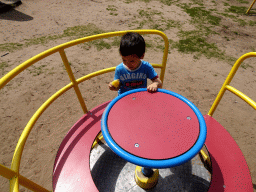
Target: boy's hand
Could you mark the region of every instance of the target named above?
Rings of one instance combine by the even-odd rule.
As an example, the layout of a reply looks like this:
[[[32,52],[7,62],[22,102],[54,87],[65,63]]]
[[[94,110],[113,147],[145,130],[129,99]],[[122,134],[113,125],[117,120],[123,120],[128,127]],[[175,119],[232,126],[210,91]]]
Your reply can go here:
[[[153,79],[152,84],[150,84],[147,88],[148,92],[156,92],[158,88],[162,88],[162,83],[160,79],[158,78],[154,80]]]
[[[111,90],[118,91],[120,87],[121,86],[116,87],[112,85],[112,82],[110,82],[109,85],[109,89]]]
[[[148,92],[156,92],[158,88],[158,85],[155,83],[150,84],[147,88]]]

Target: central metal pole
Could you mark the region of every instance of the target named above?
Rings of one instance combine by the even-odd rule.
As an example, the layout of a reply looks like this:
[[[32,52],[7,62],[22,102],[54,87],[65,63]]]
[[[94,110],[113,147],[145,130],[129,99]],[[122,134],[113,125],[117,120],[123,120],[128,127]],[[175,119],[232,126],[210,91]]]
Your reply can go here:
[[[142,167],[142,172],[144,176],[148,177],[152,176],[154,172],[153,171],[151,168],[148,168]]]

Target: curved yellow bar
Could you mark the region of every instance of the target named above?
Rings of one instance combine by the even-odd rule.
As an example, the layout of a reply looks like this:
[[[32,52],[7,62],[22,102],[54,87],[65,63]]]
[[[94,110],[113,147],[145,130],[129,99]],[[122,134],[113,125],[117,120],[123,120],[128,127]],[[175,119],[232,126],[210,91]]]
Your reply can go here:
[[[164,40],[165,44],[165,48],[162,61],[162,68],[163,66],[161,73],[160,78],[163,82],[165,70],[168,53],[169,46],[169,42],[167,37],[163,32],[156,30],[128,30],[126,31],[122,31],[105,33],[101,34],[94,35],[87,37],[82,38],[75,40],[56,46],[41,53],[24,62],[8,73],[2,78],[0,80],[0,89],[4,87],[8,82],[21,72],[38,61],[39,61],[44,58],[59,51],[73,46],[79,44],[99,39],[112,37],[115,36],[120,36],[128,32],[136,32],[142,34],[156,34],[161,36]]]
[[[15,175],[14,177],[11,173],[12,177],[10,180],[10,191],[13,192],[13,191],[18,192],[19,190],[19,183],[28,188],[30,188],[26,186],[30,184],[34,187],[32,190],[40,192],[44,192],[49,191],[18,174],[19,173],[20,161],[25,144],[29,134],[37,120],[48,107],[54,101],[61,95],[65,92],[74,87],[76,93],[79,101],[84,112],[86,113],[87,109],[78,86],[78,84],[93,77],[106,73],[114,71],[115,67],[110,68],[101,70],[87,75],[83,77],[76,80],[70,67],[64,50],[65,49],[72,46],[94,40],[116,36],[120,36],[128,32],[136,32],[142,34],[154,34],[159,35],[163,38],[165,43],[165,47],[162,60],[162,64],[151,64],[156,68],[161,68],[160,78],[163,83],[167,59],[168,54],[169,44],[167,36],[163,32],[156,30],[129,30],[125,31],[122,31],[100,34],[82,38],[65,43],[47,50],[39,54],[24,62],[8,73],[4,77],[0,79],[0,89],[2,88],[10,81],[21,72],[35,63],[52,54],[59,52],[71,81],[72,82],[61,89],[53,95],[39,108],[29,121],[23,131],[20,137],[13,156],[12,162],[11,169]],[[5,174],[10,178],[9,172]],[[5,168],[1,167],[3,171]]]
[[[256,102],[255,102],[250,98],[238,90],[233,87],[229,85],[226,85],[226,89],[238,96],[245,101],[252,107],[256,110]]]
[[[11,169],[17,171],[17,175],[19,174],[19,170],[20,162],[23,150],[27,139],[34,125],[39,118],[46,109],[60,96],[64,93],[69,90],[73,87],[73,86],[72,82],[61,89],[49,98],[36,112],[29,121],[23,131],[20,137],[13,156],[12,165]],[[111,72],[115,70],[116,67],[112,67],[110,68],[104,69],[87,75],[81,78],[76,81],[78,84],[82,82],[105,73]],[[18,180],[18,176],[10,181],[11,186],[10,191],[19,191],[17,187],[18,183],[16,180]],[[40,186],[38,186],[45,190],[40,190],[38,187],[37,190],[39,192],[43,192],[47,189],[45,189]],[[21,180],[19,183],[22,184]],[[94,147],[96,144],[95,142]]]
[[[235,63],[230,72],[218,94],[211,108],[208,113],[209,116],[212,116],[216,109],[225,92],[227,84],[228,85],[229,85],[237,71],[242,62],[246,59],[252,57],[256,57],[256,52],[250,52],[241,56]]]
[[[55,46],[54,48],[48,49],[48,50],[41,53],[29,59],[18,66],[8,73],[3,77],[0,80],[0,89],[1,89],[11,80],[21,72],[23,71],[30,66],[44,58],[57,52],[58,52],[58,50]]]
[[[117,67],[111,67],[109,68],[100,70],[89,74],[84,76],[85,77],[82,77],[78,79],[77,78],[77,83],[80,84],[80,83],[85,81],[96,76],[110,72],[115,71],[115,68]],[[152,64],[153,67],[158,68],[163,68],[162,65],[158,64]]]
[[[19,172],[20,162],[23,150],[27,139],[34,125],[38,119],[42,114],[50,105],[50,104],[65,92],[72,88],[74,84],[70,83],[58,91],[47,100],[35,113],[27,124],[22,133],[18,141],[18,143],[15,149],[15,150],[12,161],[11,168],[14,171],[19,175]],[[11,179],[10,182],[10,190],[11,192],[13,191],[17,192],[19,191],[18,184],[20,182],[17,182],[18,178],[18,177]]]

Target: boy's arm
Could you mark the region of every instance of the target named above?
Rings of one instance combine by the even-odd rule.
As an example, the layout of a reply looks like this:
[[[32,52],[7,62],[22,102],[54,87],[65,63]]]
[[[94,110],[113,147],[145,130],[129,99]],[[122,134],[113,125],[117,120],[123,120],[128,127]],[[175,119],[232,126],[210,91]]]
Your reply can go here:
[[[153,92],[157,91],[158,88],[162,88],[162,81],[158,78],[154,79],[153,79],[151,84],[147,87],[147,89],[149,92]]]
[[[111,90],[118,91],[120,88],[120,81],[118,85],[114,86],[113,82],[115,81],[113,81],[109,83],[109,89]]]
[[[108,84],[110,85],[108,85],[110,90],[114,91],[118,91],[120,88],[120,81],[118,86],[114,86],[112,83],[113,81]],[[115,77],[114,78],[115,80],[120,79],[120,74],[118,68],[119,67],[116,67],[115,72]]]

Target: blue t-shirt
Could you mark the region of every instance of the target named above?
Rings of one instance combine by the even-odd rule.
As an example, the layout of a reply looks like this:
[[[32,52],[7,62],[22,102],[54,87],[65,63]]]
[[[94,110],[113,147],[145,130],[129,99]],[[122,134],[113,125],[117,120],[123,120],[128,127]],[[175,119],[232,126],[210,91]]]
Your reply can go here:
[[[147,86],[147,78],[151,79],[152,80],[158,77],[157,74],[151,64],[147,62],[142,60],[138,68],[134,70],[131,70],[126,67],[123,63],[120,64],[116,67],[114,80],[119,79],[120,81],[120,88],[118,91],[118,95],[119,95],[127,91],[132,90],[138,88],[146,88]]]

